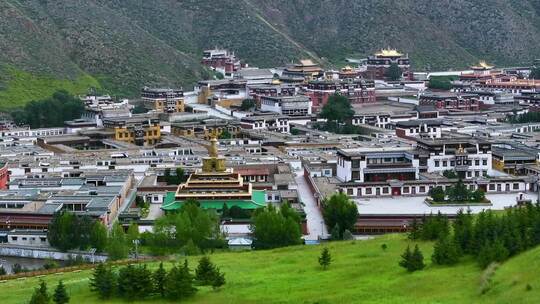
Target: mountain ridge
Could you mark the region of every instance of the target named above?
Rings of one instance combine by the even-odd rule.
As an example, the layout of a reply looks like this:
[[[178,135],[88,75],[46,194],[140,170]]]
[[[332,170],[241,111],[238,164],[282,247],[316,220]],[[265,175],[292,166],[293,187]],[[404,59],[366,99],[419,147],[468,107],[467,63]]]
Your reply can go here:
[[[72,83],[81,77],[95,79],[103,90],[123,96],[135,96],[142,85],[171,86],[190,86],[199,79],[211,77],[209,71],[200,64],[201,50],[218,46],[230,49],[249,64],[262,67],[280,66],[310,56],[327,66],[338,66],[344,64],[344,58],[366,56],[381,48],[391,46],[410,55],[414,70],[441,69],[465,67],[481,59],[499,65],[527,65],[540,55],[540,5],[532,0],[513,2],[498,0],[488,2],[477,0],[445,0],[434,2],[426,0],[346,1],[227,0],[216,2],[208,0],[158,0],[150,2],[141,0],[91,0],[80,2],[41,0],[2,0],[0,7],[0,108],[17,106],[28,101],[28,94],[1,94],[11,86],[6,72],[14,69],[41,77],[51,77]],[[42,93],[36,88],[35,99]]]

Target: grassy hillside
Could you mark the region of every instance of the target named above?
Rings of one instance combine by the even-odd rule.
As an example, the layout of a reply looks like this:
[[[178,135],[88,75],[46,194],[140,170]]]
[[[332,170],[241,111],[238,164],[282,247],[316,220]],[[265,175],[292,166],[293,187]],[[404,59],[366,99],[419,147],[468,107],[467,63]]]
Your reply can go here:
[[[300,246],[267,251],[236,253],[222,253],[212,255],[212,259],[226,274],[227,283],[221,290],[216,292],[206,288],[199,291],[195,297],[185,303],[502,303],[538,303],[540,299],[540,278],[537,274],[540,264],[537,257],[540,253],[540,247],[511,259],[495,271],[491,290],[480,296],[480,289],[482,272],[473,261],[466,261],[454,267],[432,266],[429,260],[432,248],[431,243],[422,243],[421,247],[429,266],[424,270],[411,274],[407,273],[397,265],[400,255],[408,243],[402,235],[389,235],[368,241],[344,242],[327,244],[333,257],[333,263],[327,271],[322,271],[317,262],[322,246]],[[121,300],[100,301],[88,290],[88,278],[91,272],[84,272],[59,275],[51,275],[43,278],[51,286],[55,285],[59,279],[63,279],[72,297],[72,303],[126,303]],[[38,283],[38,278],[0,282],[0,294],[2,294],[2,304],[21,303],[28,299],[33,289]],[[198,257],[189,258],[191,267],[195,267]],[[138,303],[163,303],[157,299]],[[384,242],[389,248],[385,251],[380,248]],[[532,290],[526,291],[526,284],[531,284]]]
[[[5,90],[0,90],[0,100],[5,101],[0,103],[0,110],[8,110],[13,108],[22,106],[27,102],[33,100],[40,100],[48,97],[58,90],[62,89],[74,94],[86,94],[89,88],[100,88],[99,82],[94,78],[89,75],[84,74],[74,79],[56,79],[50,76],[39,76],[13,68],[8,67],[3,70],[3,76],[0,77],[6,88]]]
[[[365,56],[382,47],[395,47],[410,55],[416,68],[447,68],[464,67],[482,58],[499,65],[527,64],[540,55],[540,5],[534,0],[508,1],[457,0],[453,1],[410,0],[372,0],[302,1],[274,0],[225,0],[221,1],[199,0],[167,1],[117,0],[111,1],[93,0],[72,2],[59,0],[0,0],[0,65],[7,64],[33,75],[45,75],[55,79],[76,79],[82,75],[92,75],[104,89],[116,94],[135,96],[142,85],[175,86],[189,86],[206,74],[199,63],[203,49],[218,46],[233,50],[250,64],[264,67],[282,65],[308,56],[327,65],[342,64],[347,56]],[[0,108],[12,107],[18,104],[0,94]],[[45,95],[44,86],[27,89],[37,91],[35,95]],[[9,89],[10,84],[0,80],[0,90]]]

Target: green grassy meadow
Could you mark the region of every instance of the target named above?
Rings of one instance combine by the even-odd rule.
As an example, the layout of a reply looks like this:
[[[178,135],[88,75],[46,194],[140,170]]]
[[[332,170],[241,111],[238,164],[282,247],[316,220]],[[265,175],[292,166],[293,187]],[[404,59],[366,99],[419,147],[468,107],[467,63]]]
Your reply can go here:
[[[386,235],[367,241],[346,241],[314,246],[298,246],[266,251],[236,253],[232,252],[212,254],[211,258],[226,275],[227,284],[217,291],[204,287],[191,299],[184,303],[419,303],[540,303],[540,258],[540,248],[536,248],[513,258],[500,266],[494,274],[490,290],[484,294],[480,294],[482,271],[473,260],[466,260],[453,267],[432,266],[430,259],[433,243],[426,242],[420,243],[427,265],[426,269],[410,274],[397,265],[400,255],[409,243],[403,235]],[[89,291],[88,283],[91,271],[43,276],[51,291],[60,279],[64,280],[71,297],[71,303],[127,303],[120,299],[102,301]],[[30,278],[0,283],[0,302],[4,304],[21,303],[28,301],[40,278]],[[328,270],[323,271],[316,261],[324,245],[330,249],[333,261]],[[133,303],[169,303],[164,300],[156,298]],[[189,257],[190,267],[194,268],[199,257]],[[382,243],[387,244],[386,252],[381,249]],[[157,263],[150,263],[151,268],[157,267]],[[526,290],[527,283],[532,287]]]
[[[82,74],[77,78],[72,80],[68,79],[58,79],[47,76],[41,76],[22,71],[11,67],[6,67],[4,70],[5,75],[1,82],[0,95],[0,110],[7,110],[23,106],[30,101],[43,99],[49,97],[55,92],[59,90],[65,90],[73,94],[85,94],[90,87],[100,88],[99,82],[94,78],[87,74]]]

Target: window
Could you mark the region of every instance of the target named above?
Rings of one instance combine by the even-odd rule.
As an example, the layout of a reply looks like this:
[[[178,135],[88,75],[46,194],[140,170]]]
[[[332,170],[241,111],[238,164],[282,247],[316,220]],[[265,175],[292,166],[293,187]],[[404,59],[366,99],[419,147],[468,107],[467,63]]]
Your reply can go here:
[[[403,187],[403,193],[409,193],[410,192],[410,188],[408,187]]]
[[[44,243],[46,242],[46,237],[40,237],[40,241]]]
[[[382,190],[383,195],[384,194],[388,194],[389,192],[389,188],[387,187],[383,187]]]
[[[18,237],[14,236],[11,237],[12,241],[17,241],[18,239]]]
[[[480,176],[480,172],[479,171],[475,171],[475,177],[479,177]]]
[[[22,237],[23,242],[24,241],[27,241],[27,237]]]
[[[447,161],[443,161],[443,167],[447,167],[448,164]]]
[[[421,193],[425,193],[426,191],[426,187],[424,186],[420,186],[419,191]]]
[[[518,183],[514,183],[513,185],[513,189],[515,190],[519,189],[519,184]]]
[[[495,184],[489,184],[489,190],[495,190]]]
[[[440,161],[436,160],[435,163],[435,167],[439,167]]]
[[[485,159],[482,160],[482,165],[485,165],[483,166],[487,165],[487,160]]]
[[[366,188],[365,191],[366,194],[372,194],[372,188]]]
[[[347,194],[349,195],[353,195],[353,189],[351,188],[347,188]]]
[[[454,167],[455,165],[455,161],[450,161],[450,166]]]
[[[475,165],[478,166],[480,165],[480,160],[476,159],[475,161]]]

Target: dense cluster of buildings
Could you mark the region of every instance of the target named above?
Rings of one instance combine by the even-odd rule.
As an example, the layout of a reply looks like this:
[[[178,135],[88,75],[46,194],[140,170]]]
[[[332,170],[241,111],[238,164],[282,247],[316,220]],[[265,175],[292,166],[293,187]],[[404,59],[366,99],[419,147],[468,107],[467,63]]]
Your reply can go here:
[[[537,111],[540,94],[540,82],[523,78],[524,69],[515,74],[511,69],[497,70],[483,62],[457,74],[450,90],[428,89],[428,79],[416,79],[408,56],[392,49],[384,49],[359,62],[359,66],[327,71],[316,60],[304,60],[281,67],[261,69],[246,66],[229,50],[214,49],[205,51],[201,62],[222,76],[198,82],[193,91],[176,88],[142,87],[139,97],[131,100],[117,100],[109,96],[84,96],[85,111],[80,118],[68,121],[62,127],[35,129],[15,125],[5,117],[0,132],[0,240],[31,246],[46,246],[46,229],[54,213],[63,210],[90,216],[110,227],[113,222],[139,222],[141,229],[151,229],[154,220],[166,212],[173,212],[190,200],[196,200],[206,209],[238,208],[247,212],[272,204],[290,203],[306,217],[304,229],[307,238],[326,237],[312,233],[320,223],[312,208],[305,208],[310,201],[320,204],[323,199],[337,192],[346,193],[359,207],[356,233],[376,233],[407,230],[411,219],[440,210],[426,205],[423,200],[434,187],[449,188],[460,179],[471,190],[482,189],[489,198],[506,195],[505,201],[511,206],[514,195],[539,190],[540,156],[540,122],[518,124],[509,122],[509,117]],[[343,96],[350,102],[355,115],[340,124],[354,126],[352,134],[337,134],[319,129],[326,122],[319,114],[334,93]],[[249,236],[249,218],[222,223],[223,232],[231,231],[231,238]],[[388,80],[388,70],[396,66],[401,70],[401,80]],[[169,183],[168,177],[176,174],[178,167],[185,174],[178,185]],[[136,205],[137,197],[150,204],[150,212],[145,213]],[[458,208],[445,210],[451,217]],[[400,196],[411,198],[407,203],[400,201]],[[502,208],[495,203],[483,207]],[[406,205],[418,199],[418,205]]]

